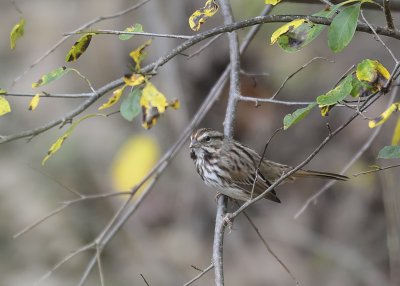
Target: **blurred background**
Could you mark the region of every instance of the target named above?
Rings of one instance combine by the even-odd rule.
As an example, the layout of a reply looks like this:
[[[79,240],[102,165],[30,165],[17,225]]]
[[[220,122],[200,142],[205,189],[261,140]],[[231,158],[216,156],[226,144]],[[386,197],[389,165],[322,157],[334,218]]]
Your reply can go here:
[[[226,37],[222,37],[199,55],[189,59],[183,55],[175,58],[162,67],[152,81],[169,99],[178,98],[182,104],[179,110],[168,110],[151,130],[143,130],[139,118],[130,123],[117,114],[106,118],[93,118],[81,123],[59,151],[42,167],[41,162],[49,147],[67,128],[50,130],[32,139],[29,143],[24,139],[0,145],[0,285],[31,285],[70,252],[91,241],[100,233],[124,200],[118,197],[75,204],[15,240],[13,236],[25,227],[60,206],[60,202],[76,198],[61,185],[85,194],[98,194],[121,190],[115,175],[115,167],[129,141],[144,145],[153,144],[148,159],[150,163],[169,149],[196,112],[211,88],[228,63],[229,59]],[[294,217],[306,200],[325,184],[319,180],[305,180],[279,187],[279,196],[283,203],[259,202],[248,211],[266,240],[302,285],[391,285],[400,281],[398,270],[392,268],[400,265],[398,169],[356,177],[351,175],[367,170],[369,165],[389,163],[375,159],[379,150],[390,142],[395,122],[394,116],[384,126],[378,138],[346,174],[353,179],[344,183],[338,183],[327,191],[298,218]],[[139,209],[105,249],[102,258],[106,285],[146,285],[139,274],[144,275],[150,285],[182,285],[199,273],[191,265],[203,270],[211,261],[215,210],[214,191],[206,188],[195,171],[186,144],[166,170]],[[77,0],[30,1],[21,0],[15,2],[26,21],[25,35],[19,40],[14,51],[9,49],[9,33],[21,16],[11,1],[0,1],[0,87],[14,93],[32,93],[31,83],[36,81],[44,74],[64,64],[65,55],[79,36],[73,36],[32,69],[13,86],[12,81],[67,33],[96,18],[124,10],[139,1],[117,0],[113,1]],[[335,62],[317,60],[292,78],[279,94],[278,99],[292,101],[311,101],[331,88],[348,68],[366,58],[377,59],[391,71],[393,63],[387,52],[372,35],[357,33],[350,45],[341,54],[333,54],[327,46],[326,32],[300,52],[289,54],[269,44],[271,33],[281,24],[265,24],[241,59],[243,69],[252,73],[270,73],[267,77],[242,77],[242,94],[269,98],[279,87],[285,78],[313,57],[320,56]],[[232,232],[225,236],[225,285],[295,285],[294,281],[267,251],[247,221],[241,216],[235,220]],[[315,110],[301,123],[277,135],[269,145],[266,157],[290,165],[299,164],[327,136],[326,122],[334,129],[352,114],[348,109],[335,107],[325,119]],[[141,8],[121,17],[96,24],[93,29],[122,30],[140,22],[147,32],[192,35],[187,19],[195,9],[202,7],[204,1],[152,0]],[[86,53],[75,63],[67,64],[81,72],[98,88],[130,71],[129,52],[147,40],[139,35],[126,42],[113,35],[100,35],[94,37]],[[240,103],[235,128],[235,137],[260,152],[272,133],[281,126],[284,115],[294,112],[296,107],[266,104],[256,107],[251,103]],[[62,116],[82,103],[83,99],[61,99],[43,98],[35,111],[28,111],[29,97],[7,97],[11,104],[12,112],[0,118],[0,135],[7,135],[31,129]],[[306,168],[338,173],[371,136],[373,130],[369,129],[365,120],[358,118],[330,142]],[[73,258],[39,285],[76,285],[93,253],[88,251]],[[51,93],[74,93],[91,92],[84,80],[71,73],[39,90]],[[264,1],[247,1],[233,0],[232,5],[237,20],[258,16],[264,7]],[[221,129],[226,107],[226,91],[199,126]],[[148,50],[149,55],[144,64],[151,62],[177,46],[182,40],[155,38]],[[323,9],[322,5],[288,4],[278,5],[273,14],[311,14]],[[383,97],[368,112],[369,117],[377,117],[385,108],[389,97]],[[365,16],[376,25],[385,25],[383,13],[367,11]],[[202,31],[223,24],[222,16],[218,13],[202,27]],[[211,271],[193,285],[212,285],[214,276]],[[139,166],[145,165],[146,157],[132,160],[132,174],[141,171]],[[97,267],[90,276],[86,285],[99,285]],[[384,37],[385,43],[397,53],[400,47],[399,42]],[[83,114],[93,113],[110,95],[106,95]],[[195,52],[203,44],[198,44],[186,53]],[[244,29],[239,31],[241,39],[249,29]],[[395,12],[395,24],[400,19]]]

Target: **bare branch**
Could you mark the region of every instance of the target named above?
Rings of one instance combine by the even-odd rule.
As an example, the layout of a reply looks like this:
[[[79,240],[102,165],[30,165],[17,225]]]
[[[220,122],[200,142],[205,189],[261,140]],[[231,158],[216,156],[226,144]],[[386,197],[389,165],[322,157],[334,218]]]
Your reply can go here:
[[[140,274],[141,277],[147,286],[151,286],[149,284],[143,275],[144,274]]]
[[[51,269],[38,280],[33,284],[36,285],[40,283],[49,277],[59,268],[64,264],[77,255],[90,249],[92,249],[94,248],[94,244],[92,243],[90,243],[86,245],[76,250],[75,250],[65,257],[60,261]]]
[[[200,54],[204,49],[208,48],[208,47],[222,36],[222,34],[219,34],[214,37],[209,41],[198,49],[198,50],[191,54],[187,55],[188,59],[189,59]]]
[[[376,38],[384,47],[389,53],[395,62],[397,64],[399,61],[391,50],[383,41],[372,26],[366,19],[364,15],[363,11],[361,11],[361,16],[362,18],[369,27],[375,36]]]
[[[233,137],[234,124],[236,113],[236,109],[240,94],[240,52],[238,36],[236,31],[228,32],[230,63],[230,81],[229,94],[224,123],[224,134],[228,139]],[[213,259],[215,278],[215,286],[224,286],[223,259],[223,247],[225,227],[225,222],[224,218],[226,213],[227,199],[223,194],[217,199],[217,209],[215,221],[214,239],[213,246]],[[234,19],[231,6],[230,5],[229,0],[219,0],[219,1],[224,19],[224,24],[227,25],[234,23]]]
[[[289,80],[298,73],[312,63],[317,60],[323,60],[328,61],[332,63],[334,63],[334,61],[332,60],[330,60],[324,57],[314,57],[291,74],[285,78],[278,90],[269,98],[273,100],[279,93],[285,85],[287,82]]]
[[[367,174],[378,172],[389,169],[400,167],[400,164],[394,164],[396,165],[392,165],[383,167],[377,166],[373,166],[374,169],[366,171],[360,172],[352,175],[355,177],[362,175]]]
[[[186,35],[166,34],[155,33],[145,32],[130,32],[126,31],[110,30],[92,30],[88,31],[84,31],[70,32],[63,35],[68,36],[77,34],[94,33],[100,35],[100,34],[109,35],[136,35],[154,37],[162,38],[183,39],[187,40],[192,38],[194,36]]]
[[[298,105],[302,106],[311,104],[312,103],[314,102],[310,101],[303,102],[287,101],[277,100],[269,98],[259,98],[247,96],[239,96],[239,101],[248,102],[254,102],[258,107],[259,103],[268,103],[284,105],[290,106],[294,106]]]
[[[294,281],[295,281],[296,285],[298,285],[300,284],[296,277],[295,277],[289,269],[284,263],[274,252],[262,235],[259,230],[258,228],[247,213],[244,211],[243,213],[246,218],[252,227],[255,231],[257,235],[260,239],[269,253],[272,255],[285,270]]]
[[[392,15],[391,16],[390,5],[390,1],[388,0],[383,0],[383,4],[384,12],[387,24],[388,29],[394,30],[395,28]]]
[[[192,279],[183,285],[184,286],[188,286],[190,285],[199,279],[214,267],[213,263],[212,265],[211,263],[208,267],[203,270],[200,269],[200,273]]]

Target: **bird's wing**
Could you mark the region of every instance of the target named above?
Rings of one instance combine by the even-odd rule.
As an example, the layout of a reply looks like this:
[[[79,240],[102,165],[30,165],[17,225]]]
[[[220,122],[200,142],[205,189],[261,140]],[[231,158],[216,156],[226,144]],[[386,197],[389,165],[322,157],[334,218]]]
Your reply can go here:
[[[271,184],[265,177],[264,175],[259,172],[255,183],[254,185],[255,178],[255,174],[250,175],[246,172],[241,172],[235,171],[230,173],[232,182],[239,188],[241,189],[250,196],[252,195],[253,198],[264,192]],[[265,198],[270,200],[276,202],[280,203],[281,202],[277,196],[274,189],[266,194]]]

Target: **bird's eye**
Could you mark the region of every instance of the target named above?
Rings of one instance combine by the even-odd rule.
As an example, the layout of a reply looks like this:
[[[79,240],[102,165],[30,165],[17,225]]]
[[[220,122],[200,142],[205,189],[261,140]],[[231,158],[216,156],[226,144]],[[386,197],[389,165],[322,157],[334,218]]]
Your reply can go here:
[[[210,136],[206,136],[205,139],[206,142],[210,142],[211,141],[211,137]]]

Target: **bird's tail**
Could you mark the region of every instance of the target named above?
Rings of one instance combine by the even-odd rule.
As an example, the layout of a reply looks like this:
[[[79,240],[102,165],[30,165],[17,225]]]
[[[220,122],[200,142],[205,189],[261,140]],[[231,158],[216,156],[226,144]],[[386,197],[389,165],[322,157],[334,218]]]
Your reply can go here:
[[[294,177],[321,177],[321,178],[337,180],[345,181],[349,179],[349,177],[339,174],[331,173],[327,172],[323,172],[310,170],[300,170],[293,174]]]

